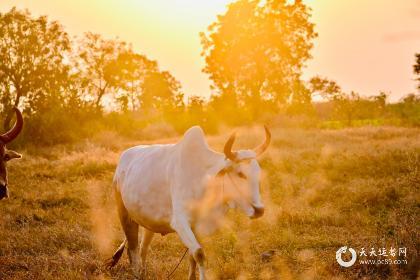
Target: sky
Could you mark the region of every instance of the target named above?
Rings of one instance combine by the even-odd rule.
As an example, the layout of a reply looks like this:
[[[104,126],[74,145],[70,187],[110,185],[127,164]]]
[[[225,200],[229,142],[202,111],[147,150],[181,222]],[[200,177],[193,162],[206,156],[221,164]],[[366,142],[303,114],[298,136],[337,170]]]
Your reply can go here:
[[[416,85],[413,74],[414,54],[420,51],[420,0],[351,0],[304,0],[312,9],[312,19],[319,36],[314,42],[315,46],[312,52],[313,58],[308,62],[304,72],[305,79],[318,75],[334,80],[346,91],[354,90],[364,96],[376,94],[380,91],[389,92],[391,101],[396,101],[404,95],[416,91]],[[201,49],[199,33],[206,30],[207,26],[216,20],[216,16],[225,12],[229,0],[88,0],[0,0],[0,12],[6,12],[13,6],[23,9],[28,9],[34,16],[47,15],[50,19],[59,21],[72,36],[79,36],[88,31],[101,34],[107,38],[118,38],[131,43],[135,50],[157,60],[161,69],[170,71],[182,84],[184,93],[188,96],[193,95],[209,96],[211,83],[206,75],[201,70],[204,66],[204,60],[200,55]]]

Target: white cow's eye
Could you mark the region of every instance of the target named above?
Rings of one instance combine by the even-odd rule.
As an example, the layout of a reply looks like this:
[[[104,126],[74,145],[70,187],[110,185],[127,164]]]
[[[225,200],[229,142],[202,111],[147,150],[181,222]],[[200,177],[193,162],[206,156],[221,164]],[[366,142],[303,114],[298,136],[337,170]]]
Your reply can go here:
[[[247,179],[247,177],[243,172],[239,171],[237,174],[240,178],[245,179]]]

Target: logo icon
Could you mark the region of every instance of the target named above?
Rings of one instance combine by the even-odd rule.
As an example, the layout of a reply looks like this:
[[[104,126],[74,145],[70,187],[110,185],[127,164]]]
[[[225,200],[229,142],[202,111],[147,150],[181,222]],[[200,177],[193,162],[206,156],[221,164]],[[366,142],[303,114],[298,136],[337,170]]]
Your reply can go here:
[[[342,246],[344,247],[339,248],[336,253],[336,259],[339,264],[343,267],[349,267],[353,265],[356,261],[357,257],[357,255],[356,251],[352,248],[348,248],[348,250],[352,255],[352,256],[351,260],[347,261],[344,261],[342,258],[342,254],[346,253],[347,251],[347,246]]]

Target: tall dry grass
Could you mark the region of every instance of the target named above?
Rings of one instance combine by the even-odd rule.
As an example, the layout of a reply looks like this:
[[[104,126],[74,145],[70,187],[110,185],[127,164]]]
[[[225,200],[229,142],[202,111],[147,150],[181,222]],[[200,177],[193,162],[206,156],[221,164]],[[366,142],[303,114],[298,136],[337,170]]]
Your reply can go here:
[[[308,130],[273,128],[273,143],[269,151],[260,161],[264,171],[262,193],[266,207],[266,214],[259,220],[250,220],[240,213],[231,211],[221,229],[209,236],[201,236],[207,259],[209,279],[415,279],[418,272],[419,228],[420,144],[420,129],[385,127],[365,127],[339,130]],[[119,137],[112,133],[102,133],[89,141],[70,146],[57,146],[50,148],[31,147],[23,152],[25,158],[9,165],[11,198],[0,202],[0,279],[133,279],[126,256],[113,271],[103,270],[102,261],[110,256],[123,237],[117,217],[110,185],[114,169],[120,152],[139,141]],[[408,248],[408,265],[377,266],[357,265],[347,269],[340,268],[335,260],[335,251],[344,244],[357,248],[370,246],[381,247],[399,246]],[[157,235],[152,244],[148,262],[148,279],[163,279],[182,254],[184,248],[175,234],[162,237]],[[261,128],[241,128],[236,147],[254,147],[263,137]],[[228,134],[209,137],[209,145],[220,151]],[[186,279],[188,267],[184,260],[173,279]],[[270,250],[275,254],[264,261],[260,254]],[[169,138],[147,142],[169,142],[177,140]]]

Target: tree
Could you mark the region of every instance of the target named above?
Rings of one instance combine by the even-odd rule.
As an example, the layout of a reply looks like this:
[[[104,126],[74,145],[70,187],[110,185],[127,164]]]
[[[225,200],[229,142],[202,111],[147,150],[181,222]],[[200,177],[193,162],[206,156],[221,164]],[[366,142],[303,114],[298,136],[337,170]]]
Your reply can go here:
[[[401,98],[401,101],[404,103],[409,104],[413,104],[420,103],[420,94],[417,94],[417,95],[413,93],[409,93],[411,94],[408,94]]]
[[[84,38],[81,40],[78,55],[79,60],[77,66],[80,70],[80,74],[83,81],[82,85],[87,91],[93,100],[93,105],[99,110],[102,106],[101,102],[103,98],[107,93],[111,92],[115,93],[115,91],[122,87],[121,83],[118,62],[117,60],[120,54],[127,51],[127,47],[126,43],[120,41],[103,39],[100,35],[91,33],[86,33]]]
[[[298,114],[313,115],[314,111],[313,104],[311,103],[312,99],[312,93],[310,89],[301,81],[300,80],[296,80],[293,86],[292,91],[291,100],[289,105],[288,106],[287,110],[289,114]]]
[[[342,91],[341,87],[334,81],[319,77],[314,77],[310,80],[309,84],[310,89],[313,95],[318,93],[324,98],[328,100],[333,103],[335,113],[337,117],[346,120],[348,126],[352,125],[353,120],[356,115],[360,105],[361,98],[359,94],[353,91],[348,94]]]
[[[148,112],[154,109],[154,110],[165,113],[170,111],[178,107],[183,106],[183,94],[180,92],[181,88],[180,84],[169,72],[165,71],[149,71],[145,77],[141,87],[142,89],[142,93],[140,96],[140,102],[142,109]]]
[[[378,95],[375,95],[371,97],[377,105],[380,110],[383,111],[384,111],[386,107],[386,103],[388,98],[388,94],[385,92],[381,91]]]
[[[130,105],[132,111],[136,111],[140,104],[140,99],[143,84],[149,72],[158,72],[158,66],[156,61],[149,60],[146,56],[135,53],[131,50],[128,50],[120,54],[117,59],[118,70],[116,74],[119,82],[124,91],[120,93],[118,99],[126,111]]]
[[[262,101],[269,100],[277,104],[282,104],[286,103],[293,89],[300,80],[302,69],[306,60],[310,58],[310,51],[313,45],[311,40],[318,35],[314,32],[314,26],[309,20],[311,10],[301,1],[297,0],[291,4],[285,0],[239,0],[229,5],[226,14],[218,16],[217,21],[210,25],[207,33],[201,33],[201,40],[203,48],[202,55],[205,59],[206,65],[203,71],[208,74],[213,83],[212,87],[218,90],[221,95],[230,95],[225,99],[235,103],[225,105],[235,107],[245,105],[250,108],[253,116],[257,115],[262,108]]]
[[[416,80],[418,81],[418,85],[417,88],[420,92],[420,53],[416,54],[415,55],[416,59],[416,63],[413,66],[413,70],[415,75],[417,75],[417,79]]]
[[[50,21],[44,16],[33,18],[28,11],[21,11],[13,8],[8,12],[0,15],[0,85],[2,110],[5,115],[4,128],[9,129],[11,120],[13,106],[24,106],[27,113],[35,113],[48,98],[59,99],[60,93],[68,83],[68,75],[70,68],[65,62],[71,47],[67,34],[58,22]]]
[[[316,94],[318,94],[323,98],[329,99],[330,100],[334,98],[335,96],[340,95],[342,91],[340,86],[334,81],[323,78],[322,78],[318,76],[311,78],[309,82],[309,86],[312,93],[312,97]]]
[[[187,110],[189,114],[192,119],[197,120],[203,117],[205,109],[205,101],[202,97],[198,96],[190,96],[188,99],[188,103]]]

